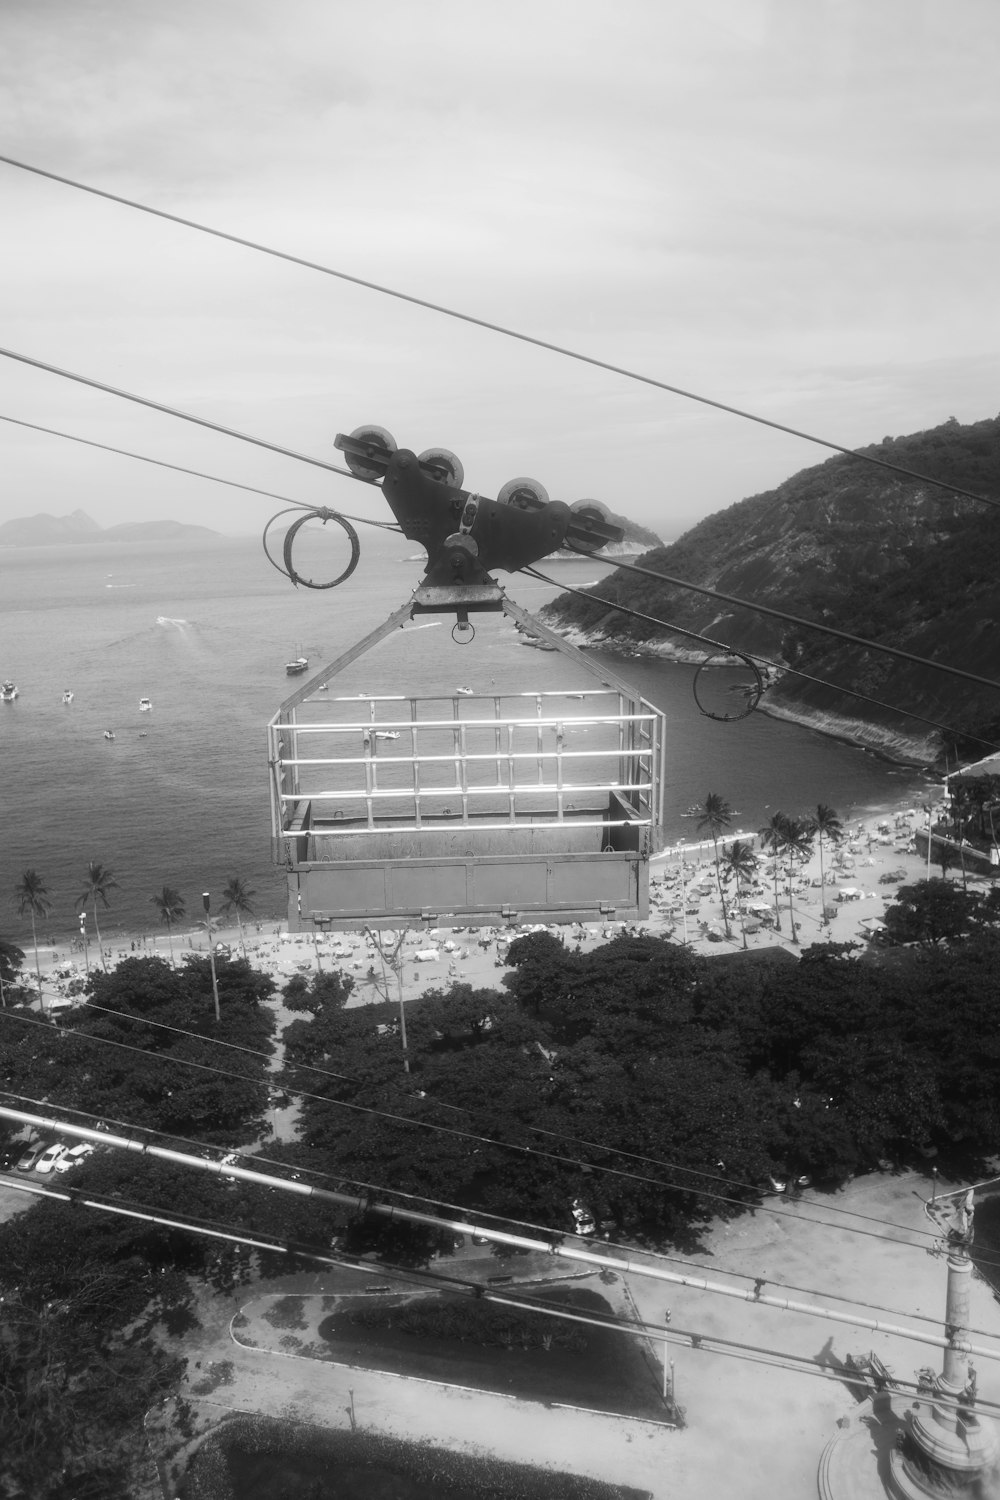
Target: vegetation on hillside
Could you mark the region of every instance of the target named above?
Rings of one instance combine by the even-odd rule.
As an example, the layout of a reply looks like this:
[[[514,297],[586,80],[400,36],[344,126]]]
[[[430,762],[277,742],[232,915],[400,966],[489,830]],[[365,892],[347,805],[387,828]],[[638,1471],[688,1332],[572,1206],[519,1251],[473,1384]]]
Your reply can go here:
[[[642,566],[993,678],[1000,653],[1000,508],[956,496],[945,488],[901,476],[844,454],[797,473],[773,491],[750,497],[706,518],[672,545],[646,554]],[[583,597],[563,595],[548,608],[553,623],[642,645],[671,640],[670,633],[607,607],[622,604],[800,668],[846,689],[855,689],[955,726],[956,733],[994,738],[1000,723],[1000,693],[836,641],[828,636],[736,606],[719,608],[718,601],[618,569]],[[1000,417],[964,426],[951,418],[938,429],[887,439],[860,452],[998,500],[1000,496]],[[845,691],[825,689],[788,673],[768,697],[787,708],[861,718],[916,736],[929,733],[911,720],[867,706]],[[672,643],[687,652],[691,644],[674,636]]]

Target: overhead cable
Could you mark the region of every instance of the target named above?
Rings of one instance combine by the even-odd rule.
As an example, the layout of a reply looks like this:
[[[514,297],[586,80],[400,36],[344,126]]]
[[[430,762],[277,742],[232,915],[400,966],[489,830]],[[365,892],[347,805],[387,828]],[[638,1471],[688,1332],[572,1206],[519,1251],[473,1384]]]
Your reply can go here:
[[[279,249],[93,186],[6,155],[0,155],[1,163],[103,199],[319,273],[559,355],[792,436],[827,449],[984,504],[1000,507],[1000,501],[846,446],[653,377],[540,338]]]
[[[332,1108],[369,1116],[458,1139],[470,1140],[524,1156],[530,1156],[594,1173],[655,1186],[716,1202],[747,1208],[746,1199],[686,1183],[671,1183],[647,1174],[599,1163],[585,1162],[564,1153],[534,1147],[399,1114],[394,1112],[318,1094],[297,1088],[294,1092],[301,1098],[317,1100]],[[211,1065],[169,1055],[160,1055],[165,1063],[234,1079],[244,1083],[258,1083],[258,1080]],[[914,1247],[913,1241],[864,1229],[854,1225],[835,1224],[817,1217],[813,1221],[862,1236]],[[74,1032],[76,1039],[107,1045],[126,1052],[149,1056],[147,1049],[86,1032]],[[1,1011],[0,1018],[14,1020],[30,1026],[48,1028],[50,1023],[29,1018],[7,1011]],[[802,1218],[789,1210],[769,1205],[758,1205],[759,1209],[778,1217]],[[931,1238],[927,1231],[907,1231]],[[757,1192],[747,1185],[745,1191]],[[695,1175],[696,1169],[684,1169]],[[607,1152],[614,1148],[600,1147]]]
[[[254,436],[125,390],[118,388],[84,375],[61,368],[52,364],[6,348],[0,348],[0,355],[13,360],[165,414],[313,466],[355,479],[360,477],[332,463]],[[371,481],[358,479],[367,484]]]
[[[729,604],[827,635],[869,651],[874,651],[990,688],[1000,692],[1000,682],[890,646],[872,641],[782,610],[637,566],[595,556],[593,560],[617,568],[636,573],[684,590],[698,593],[716,601]],[[594,603],[603,604],[609,602],[585,593],[584,598],[592,599]]]
[[[149,456],[6,415],[0,413],[0,421],[129,458],[177,472],[287,503],[291,507],[306,510],[315,509],[308,502],[296,501],[284,495]],[[399,531],[397,523],[344,514],[346,519],[358,524],[365,524],[388,530]],[[332,471],[350,478],[356,478],[349,470],[331,464]]]
[[[756,1305],[862,1328],[940,1348],[957,1348],[979,1357],[1000,1362],[1000,1348],[972,1344],[964,1337],[956,1343],[948,1333],[939,1334],[774,1295],[764,1290],[766,1279],[752,1289],[735,1287],[700,1276],[694,1277],[637,1261],[619,1245],[599,1251],[586,1244],[570,1243],[576,1236],[541,1239],[479,1225],[465,1216],[453,1218],[377,1202],[355,1195],[314,1187],[215,1162],[135,1140],[0,1106],[0,1116],[22,1120],[36,1128],[59,1129],[103,1145],[169,1161],[185,1168],[209,1172],[346,1207],[378,1217],[453,1232],[481,1234],[488,1242],[531,1251],[538,1251],[598,1270],[605,1270],[705,1292]]]
[[[533,1134],[564,1142],[581,1150],[596,1151],[642,1163],[669,1172],[675,1172],[750,1192],[755,1191],[752,1184],[703,1169],[668,1161],[537,1125],[520,1119],[517,1126]],[[152,1027],[239,1052],[270,1063],[274,1055],[131,1013],[119,1011],[88,1000],[79,1000],[80,1007],[123,1020],[131,1020],[142,1026]],[[893,1228],[934,1237],[929,1231],[912,1231],[908,1226],[843,1208],[835,1204],[820,1204],[805,1196],[798,1198],[800,1206],[816,1205],[824,1211],[874,1224],[881,1228]],[[363,1083],[358,1078],[298,1060],[285,1060],[286,1072],[294,1069],[338,1082]],[[414,1090],[401,1084],[409,1098],[468,1117],[475,1113],[470,1108],[453,1104],[425,1090]],[[285,1091],[297,1097],[323,1098],[330,1102],[327,1095],[307,1095],[292,1086]],[[663,1183],[680,1191],[699,1192],[692,1185]],[[517,1143],[511,1143],[511,1149],[523,1151]],[[420,1124],[418,1120],[405,1117],[410,1124]],[[171,1054],[160,1054],[169,1062]]]
[[[765,656],[756,651],[723,645],[706,636],[642,612],[631,606],[598,597],[575,586],[558,582],[532,567],[520,570],[566,593],[572,594],[588,602],[601,604],[611,610],[657,626],[669,633],[675,633],[704,643],[729,654],[746,657],[784,673],[794,675],[820,686],[824,686],[871,705],[911,719],[953,736],[961,736],[991,749],[1000,750],[1000,744],[977,735],[919,714],[912,710],[880,700],[869,694],[808,673],[801,669]],[[870,643],[872,649],[883,649]],[[941,671],[951,670],[937,665]]]

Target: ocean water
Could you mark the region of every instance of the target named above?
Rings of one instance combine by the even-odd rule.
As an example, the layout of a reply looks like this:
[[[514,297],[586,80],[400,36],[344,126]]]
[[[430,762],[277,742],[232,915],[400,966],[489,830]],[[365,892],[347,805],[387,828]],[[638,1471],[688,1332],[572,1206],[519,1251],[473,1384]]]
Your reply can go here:
[[[343,587],[324,592],[296,589],[268,562],[257,538],[226,538],[196,543],[0,548],[0,676],[17,682],[19,699],[0,706],[0,935],[21,943],[30,940],[30,923],[18,915],[13,890],[24,869],[34,868],[46,883],[53,909],[39,931],[64,941],[78,930],[75,906],[92,859],[111,869],[118,884],[100,924],[105,935],[158,930],[151,896],[166,883],[181,890],[190,918],[201,919],[201,891],[210,890],[217,911],[223,887],[234,874],[253,887],[260,917],[284,914],[283,883],[271,862],[265,724],[295,685],[283,663],[301,652],[310,657],[310,675],[361,639],[406,600],[423,572],[410,541],[366,528],[359,568]],[[683,811],[715,790],[738,811],[737,826],[753,831],[776,810],[802,814],[823,800],[849,818],[926,794],[925,778],[811,731],[757,714],[726,725],[701,715],[693,697],[691,666],[601,657],[667,714],[666,832],[670,839],[696,836]],[[330,691],[449,695],[458,684],[522,691],[566,686],[567,670],[560,655],[527,649],[484,619],[471,645],[453,643],[449,624],[402,631],[347,669]],[[528,610],[538,609],[554,591],[526,577],[504,580],[509,594]],[[546,563],[561,583],[587,584],[603,572],[590,560]],[[338,546],[325,532],[303,572],[319,578],[323,549]],[[152,712],[139,713],[140,697],[152,699]]]

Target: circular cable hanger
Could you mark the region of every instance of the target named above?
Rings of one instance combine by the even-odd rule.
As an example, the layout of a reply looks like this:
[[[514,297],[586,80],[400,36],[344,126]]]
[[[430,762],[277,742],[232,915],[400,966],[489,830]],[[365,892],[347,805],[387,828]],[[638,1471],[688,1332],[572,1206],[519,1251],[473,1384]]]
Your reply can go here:
[[[692,689],[696,704],[703,715],[719,722],[734,722],[748,717],[756,708],[765,689],[764,681],[761,672],[751,657],[739,652],[715,653],[702,660],[698,667],[693,680]],[[699,695],[698,686],[702,673],[708,668],[728,666],[734,656],[749,667],[755,680],[750,684],[735,684],[730,687],[730,692],[744,695],[744,703],[737,711],[721,713],[715,712],[704,703]]]
[[[275,568],[289,578],[294,586],[300,585],[315,590],[327,590],[338,586],[354,573],[360,558],[360,542],[357,532],[348,520],[340,513],[325,507],[304,510],[286,532],[283,545],[282,563],[277,562],[272,555],[268,545],[268,533],[272,525],[292,509],[299,510],[298,506],[279,512],[268,520],[264,530],[262,541],[265,554]],[[311,519],[318,519],[325,525],[327,521],[335,521],[345,532],[350,544],[351,554],[346,567],[337,577],[325,582],[317,582],[303,576],[295,569],[292,558],[295,539],[304,525]]]

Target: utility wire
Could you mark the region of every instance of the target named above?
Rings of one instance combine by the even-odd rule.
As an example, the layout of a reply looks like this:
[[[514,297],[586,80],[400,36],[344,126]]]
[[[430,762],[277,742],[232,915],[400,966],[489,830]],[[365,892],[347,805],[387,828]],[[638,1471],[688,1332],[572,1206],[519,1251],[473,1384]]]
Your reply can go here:
[[[0,355],[32,366],[223,434],[336,473],[359,479],[349,471],[332,464],[149,399],[0,346]],[[887,654],[1000,692],[1000,682],[900,650],[873,642],[797,616],[664,575],[649,573],[652,578],[706,595],[718,601],[728,603],[830,635],[865,649]]]
[[[310,510],[316,509],[307,502],[297,501],[280,494],[193,469],[115,446],[102,443],[38,424],[0,414],[0,421],[15,425],[160,467],[287,503],[291,507]],[[395,531],[399,529],[395,524],[341,513],[349,520],[357,524],[364,524]],[[351,478],[356,478],[350,470],[330,464],[331,471]]]
[[[743,1208],[748,1206],[746,1200],[709,1189],[668,1182],[645,1174],[607,1165],[588,1163],[562,1153],[500,1140],[475,1132],[421,1120],[380,1109],[297,1089],[293,1091],[301,1098],[316,1100],[333,1108],[384,1120],[462,1140],[472,1140],[500,1149],[608,1176],[620,1178]],[[169,1055],[161,1055],[163,1062],[233,1079],[243,1083],[261,1083],[259,1079],[233,1073],[215,1066]],[[921,1248],[912,1241],[850,1225],[836,1224],[821,1218],[812,1218],[813,1222],[869,1238]],[[73,1032],[74,1037],[148,1057],[148,1049],[85,1032]],[[50,1024],[3,1010],[0,1016],[36,1027],[48,1028]],[[801,1215],[774,1206],[762,1204],[758,1207],[774,1216],[801,1219]],[[930,1231],[907,1231],[932,1239]],[[605,1152],[614,1148],[601,1147]]]
[[[267,245],[90,185],[2,154],[1,163],[103,199],[325,275],[556,354],[732,415],[966,498],[1000,508],[1000,501],[971,491],[737,407],[598,358],[328,266]]]
[[[0,348],[0,355],[23,364],[39,369],[180,419],[331,472],[347,476],[364,483],[371,483],[337,465],[242,432],[212,421],[107,384],[75,372],[70,371],[6,348]]]
[[[565,1236],[560,1234],[554,1243],[531,1241],[499,1231],[483,1230],[486,1235],[497,1242],[541,1250],[585,1264],[593,1269],[614,1267],[618,1274],[651,1277],[675,1285],[732,1297],[760,1306],[799,1313],[906,1338],[938,1347],[948,1347],[953,1336],[950,1330],[944,1335],[930,1334],[875,1319],[865,1319],[819,1306],[791,1302],[762,1291],[767,1279],[759,1279],[752,1294],[701,1278],[687,1278],[633,1262],[628,1256],[623,1261],[582,1248],[562,1246]],[[375,1214],[440,1229],[471,1228],[466,1220],[455,1222],[386,1205],[368,1203],[367,1210]],[[205,1161],[168,1152],[132,1138],[110,1137],[104,1143],[111,1147],[137,1150],[154,1158],[165,1157],[184,1168],[209,1169]],[[263,1185],[298,1193],[302,1190],[293,1184],[240,1169],[231,1169],[232,1174]],[[975,1355],[1000,1361],[1000,1349],[969,1344],[967,1338],[958,1346]],[[353,1205],[356,1200],[343,1194],[306,1189],[306,1193],[316,1193],[320,1201]],[[86,1206],[105,1207],[135,1217],[145,1217],[115,1204],[92,1203]],[[97,1134],[80,1127],[63,1125],[68,1132],[84,1136]],[[82,1196],[70,1188],[65,1197],[79,1201]],[[582,1322],[586,1320],[559,1308],[560,1314]],[[618,1320],[600,1319],[601,1327]],[[334,1256],[314,1256],[334,1263]],[[735,1348],[751,1349],[755,1346],[734,1344]],[[698,1335],[688,1335],[697,1348]],[[537,1305],[543,1309],[547,1304],[540,1298]],[[659,1325],[641,1325],[645,1328],[655,1327],[659,1334]],[[289,1246],[282,1243],[278,1248],[287,1250]],[[971,1331],[962,1327],[963,1336]],[[637,1326],[626,1322],[625,1328]]]
[[[318,1169],[305,1167],[296,1161],[294,1168],[297,1173],[327,1181],[346,1182],[365,1191],[385,1193],[415,1203],[459,1213],[465,1212],[462,1206],[397,1189],[388,1189]],[[868,1310],[913,1318],[938,1326],[941,1318],[912,1311],[902,1312],[841,1294],[791,1284],[768,1276],[766,1284],[775,1289],[816,1297],[826,1297]],[[115,1120],[115,1128],[174,1143],[179,1142],[204,1153],[205,1142],[148,1127],[135,1127]],[[555,1230],[531,1221],[525,1221],[476,1212],[477,1221],[491,1220],[540,1233],[556,1234]],[[654,1251],[647,1251],[651,1258],[673,1266],[684,1266],[703,1271],[702,1263],[691,1259]],[[255,1151],[237,1153],[244,1159],[270,1167],[289,1168],[289,1162]],[[755,1273],[714,1265],[713,1269],[718,1273],[739,1280],[764,1283]],[[92,1112],[60,1105],[62,1113],[97,1122],[98,1128],[108,1126],[108,1121]],[[857,1215],[868,1220],[935,1240],[939,1237],[932,1232]],[[7,1091],[5,1096],[41,1108],[46,1107],[41,1101]],[[988,1337],[995,1336],[995,1331],[970,1326],[968,1332]],[[950,1195],[938,1194],[939,1200]],[[968,1188],[956,1191],[967,1192]]]
[[[559,583],[533,567],[518,570],[567,593],[574,594],[589,603],[599,603],[614,611],[637,618],[672,633],[699,640],[730,655],[741,656],[855,698],[861,701],[924,724],[948,734],[970,739],[990,749],[1000,750],[1000,744],[973,733],[964,731],[899,706],[887,703],[868,694],[814,675],[747,649],[716,642],[711,638],[649,615],[630,606],[603,599],[572,585]],[[886,649],[868,642],[869,649],[881,650]],[[953,670],[933,663],[943,672]]]
[[[525,1121],[518,1121],[519,1126],[529,1132],[563,1142],[579,1149],[593,1150],[639,1162],[667,1171],[684,1173],[694,1177],[751,1192],[756,1191],[751,1184],[705,1170],[628,1151],[623,1148],[556,1131]],[[273,1060],[274,1055],[141,1016],[80,1000],[80,1006],[104,1014],[220,1046],[269,1062]],[[930,1231],[914,1231],[905,1225],[844,1209],[832,1204],[820,1204],[809,1198],[799,1198],[800,1203],[880,1226],[935,1237]],[[362,1080],[308,1063],[285,1060],[284,1070],[296,1069],[338,1082],[349,1082],[362,1086]],[[452,1104],[422,1090],[404,1090],[409,1097],[467,1117],[475,1113],[469,1108]],[[697,1191],[681,1183],[673,1186],[682,1191]],[[291,1086],[285,1091],[299,1097],[300,1091]],[[524,1149],[515,1144],[511,1148],[520,1151]],[[161,1054],[167,1061],[171,1054]],[[412,1124],[421,1124],[416,1120],[408,1120]],[[326,1096],[300,1096],[327,1098]],[[325,1177],[333,1174],[321,1173]]]
[[[930,669],[948,674],[1000,692],[1000,682],[896,648],[867,640],[862,637],[771,607],[633,565],[618,562],[618,560],[595,557],[595,561],[636,573],[682,589],[698,593],[719,602],[726,603],[827,635],[869,651],[873,650]],[[584,593],[584,597],[600,605],[609,602]]]
[[[816,1358],[725,1339],[721,1336],[614,1316],[604,1317],[569,1311],[565,1305],[543,1298],[522,1299],[465,1277],[409,1267],[379,1260],[378,1271],[396,1285],[462,1294],[503,1306],[645,1339],[665,1346],[661,1362],[665,1363],[667,1347],[739,1359],[790,1373],[835,1380],[854,1387],[867,1384],[864,1370],[820,1365]],[[344,1255],[334,1256],[299,1242],[268,1242],[220,1229],[218,1222],[191,1216],[185,1219],[167,1219],[152,1206],[134,1202],[110,1204],[95,1197],[86,1198],[82,1189],[63,1191],[15,1182],[15,1190],[100,1211],[109,1212],[200,1235],[316,1261],[334,1268],[364,1271],[370,1266]],[[965,1410],[959,1401],[935,1392],[932,1400],[937,1407],[957,1412]],[[988,1416],[1000,1416],[1000,1403],[977,1397],[975,1410]],[[893,1388],[919,1395],[923,1391],[918,1382],[892,1377]],[[351,1297],[349,1289],[337,1295]]]

